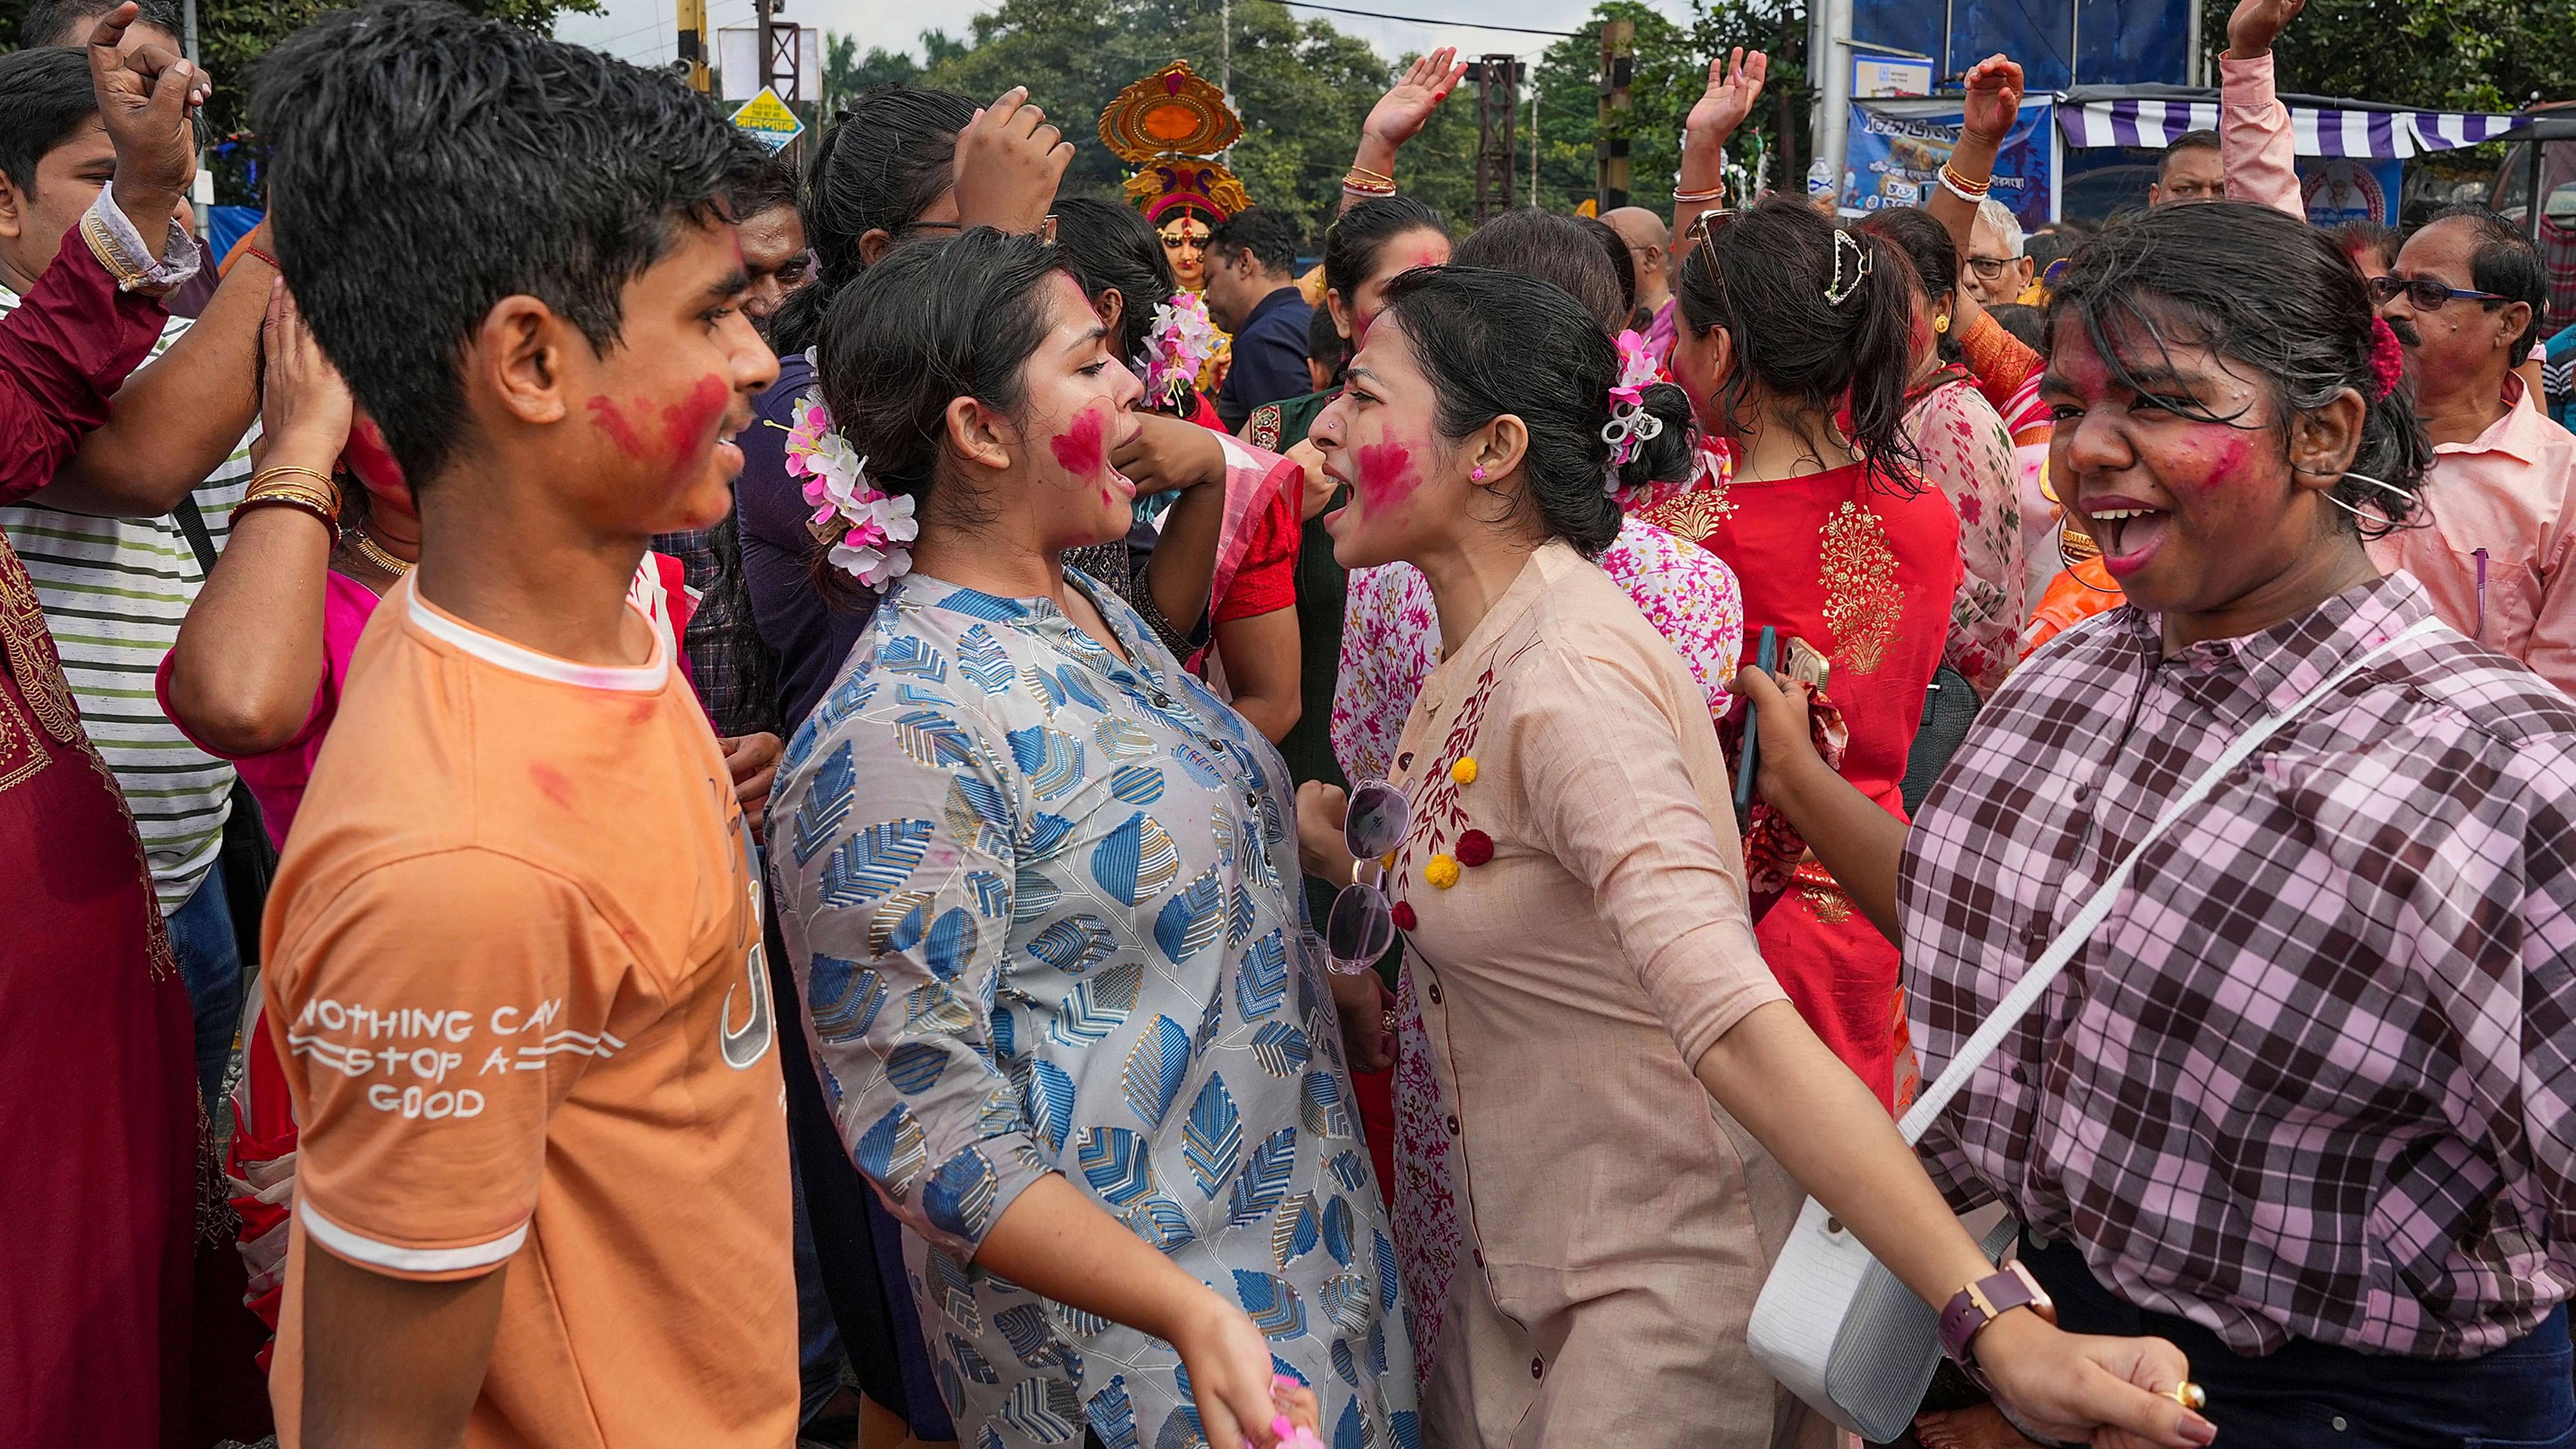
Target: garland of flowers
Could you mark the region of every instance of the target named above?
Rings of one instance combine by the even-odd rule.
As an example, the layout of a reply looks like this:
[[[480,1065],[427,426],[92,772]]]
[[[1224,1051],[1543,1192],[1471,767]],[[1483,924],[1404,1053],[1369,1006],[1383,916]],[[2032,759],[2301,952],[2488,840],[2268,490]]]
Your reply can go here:
[[[786,447],[785,470],[803,481],[803,498],[816,509],[807,526],[818,540],[830,542],[829,561],[873,590],[882,591],[911,568],[910,550],[904,546],[918,537],[912,496],[892,497],[868,485],[865,463],[835,429],[818,390],[809,390],[798,400]]]
[[[1207,361],[1217,351],[1218,336],[1201,297],[1182,290],[1157,307],[1147,341],[1147,354],[1143,360],[1144,382],[1148,399],[1160,403],[1174,403],[1193,386]]]

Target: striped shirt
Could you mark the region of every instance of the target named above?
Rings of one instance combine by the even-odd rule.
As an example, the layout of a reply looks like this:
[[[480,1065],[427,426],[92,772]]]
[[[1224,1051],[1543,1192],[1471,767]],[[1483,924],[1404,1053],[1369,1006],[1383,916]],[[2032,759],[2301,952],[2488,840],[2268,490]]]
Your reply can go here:
[[[217,860],[235,770],[191,745],[157,705],[153,679],[205,577],[186,535],[172,515],[146,520],[110,519],[23,503],[0,508],[0,523],[34,584],[88,734],[120,784],[147,853],[156,893],[165,914],[185,903]],[[210,534],[220,547],[251,474],[249,447],[259,428],[254,421],[251,432],[194,494]],[[172,317],[153,351],[156,357],[190,325],[190,319]],[[0,286],[0,317],[17,307],[19,295]]]

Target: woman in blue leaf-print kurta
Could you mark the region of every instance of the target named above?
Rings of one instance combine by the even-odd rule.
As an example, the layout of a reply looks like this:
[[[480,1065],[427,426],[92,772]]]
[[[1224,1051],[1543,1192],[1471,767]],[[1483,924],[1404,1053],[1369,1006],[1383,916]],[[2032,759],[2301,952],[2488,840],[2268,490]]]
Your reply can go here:
[[[793,741],[773,807],[773,872],[811,1036],[844,1141],[906,1225],[907,1260],[934,1371],[966,1445],[1076,1444],[1086,1423],[1110,1449],[1203,1443],[1178,1355],[1162,1340],[1041,1298],[970,1264],[980,1238],[1031,1181],[1058,1172],[1195,1277],[1242,1303],[1279,1363],[1321,1397],[1323,1436],[1336,1449],[1419,1444],[1410,1348],[1391,1242],[1353,1110],[1322,958],[1304,947],[1286,768],[1273,747],[1179,667],[1127,605],[1075,574],[1134,664],[1123,663],[1046,600],[998,598],[915,573],[896,581],[845,674]]]

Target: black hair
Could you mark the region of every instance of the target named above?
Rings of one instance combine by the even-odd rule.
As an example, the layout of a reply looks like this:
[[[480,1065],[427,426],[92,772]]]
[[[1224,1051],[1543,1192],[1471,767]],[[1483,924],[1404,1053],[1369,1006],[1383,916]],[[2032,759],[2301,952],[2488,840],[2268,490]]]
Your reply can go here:
[[[2046,313],[2041,307],[2014,303],[1989,306],[1986,311],[2007,333],[2045,358],[2049,348]]]
[[[1294,222],[1279,210],[1254,206],[1215,224],[1205,247],[1210,257],[1250,253],[1264,270],[1293,275],[1297,261],[1299,238]]]
[[[1632,318],[1636,308],[1638,285],[1634,257],[1625,238],[1614,228],[1595,217],[1575,217],[1576,221],[1603,249],[1611,261],[1623,304],[1623,317]]]
[[[2044,279],[2049,266],[2062,258],[2072,255],[2091,235],[2088,231],[2062,226],[2026,235],[2023,255],[2032,260],[2034,278]]]
[[[1414,359],[1434,387],[1437,431],[1454,443],[1507,412],[1527,425],[1528,441],[1523,471],[1529,485],[1513,508],[1535,510],[1546,536],[1563,539],[1595,558],[1615,539],[1623,521],[1622,509],[1605,485],[1612,480],[1611,449],[1602,432],[1613,418],[1610,390],[1620,382],[1621,357],[1596,320],[1561,289],[1524,274],[1454,265],[1407,271],[1389,284],[1380,326],[1391,320],[1411,343]],[[1622,487],[1685,479],[1694,465],[1691,409],[1686,395],[1669,383],[1647,386],[1640,407],[1662,427],[1614,475]]]
[[[1420,230],[1436,231],[1445,239],[1450,235],[1438,212],[1410,194],[1364,199],[1340,214],[1328,227],[1322,249],[1322,265],[1327,291],[1338,291],[1346,307],[1356,308],[1359,291],[1379,268],[1384,248],[1401,236]],[[1341,338],[1336,330],[1329,352],[1310,351],[1310,356],[1338,355],[1343,366],[1356,349],[1350,340]],[[1319,307],[1318,313],[1329,317],[1329,307]]]
[[[1946,226],[1918,207],[1897,207],[1873,212],[1860,222],[1858,229],[1886,240],[1907,260],[1927,302],[1936,309],[1944,298],[1956,295],[1960,270],[1959,254]],[[1936,335],[1936,351],[1944,361],[1956,361],[1962,352],[1955,332]]]
[[[1311,311],[1307,332],[1307,357],[1327,364],[1327,377],[1337,382],[1349,356],[1328,307],[1314,307]]]
[[[1564,292],[1593,317],[1606,336],[1625,328],[1630,307],[1623,299],[1616,270],[1601,245],[1575,218],[1523,207],[1495,215],[1456,246],[1452,265],[1505,271],[1547,282]]]
[[[83,47],[100,17],[115,9],[122,0],[31,0],[19,21],[20,44],[32,48]],[[169,0],[138,0],[139,13],[132,25],[149,25],[174,36],[181,36],[183,23],[178,7]]]
[[[2339,251],[2356,261],[2363,252],[2376,253],[2384,267],[2392,267],[2402,245],[2402,238],[2395,229],[2378,222],[2366,220],[2350,220],[2335,225],[2327,230]]]
[[[1054,205],[1058,250],[1094,306],[1108,289],[1120,292],[1123,306],[1119,335],[1111,340],[1113,353],[1131,366],[1145,349],[1156,307],[1168,301],[1178,288],[1169,259],[1156,230],[1132,207],[1097,197],[1060,197]]]
[[[2157,178],[2159,182],[2163,180],[2174,158],[2184,152],[2196,150],[2223,151],[2219,132],[2211,129],[2196,129],[2185,132],[2167,144],[2160,154],[2157,166]]]
[[[1448,231],[1438,211],[1413,196],[1398,195],[1365,199],[1340,214],[1328,228],[1323,245],[1322,263],[1327,287],[1340,292],[1348,304],[1378,268],[1383,247],[1402,235],[1426,229],[1448,238]]]
[[[781,206],[797,206],[799,199],[796,175],[783,159],[746,134],[738,133],[733,164],[724,187],[726,210],[736,221],[744,221]]]
[[[275,253],[319,344],[378,424],[416,492],[439,474],[470,430],[460,358],[495,303],[516,293],[538,297],[603,353],[620,340],[623,287],[671,251],[679,225],[723,223],[722,193],[738,152],[725,115],[675,79],[429,0],[393,0],[326,16],[271,50],[255,77],[251,122],[269,146]]]
[[[2516,300],[2529,304],[2529,323],[2512,348],[2511,360],[2516,365],[2529,355],[2543,327],[2547,308],[2547,274],[2538,250],[2519,228],[2497,212],[2476,203],[2456,203],[2436,209],[2423,226],[2459,220],[2472,226],[2476,240],[2471,259],[2472,288],[2501,296],[2506,301],[2482,301],[2478,305],[2490,313]]]
[[[803,221],[816,262],[814,282],[789,295],[772,321],[772,337],[780,353],[794,353],[812,345],[834,297],[865,270],[860,239],[875,229],[898,235],[952,188],[956,134],[971,122],[977,106],[970,98],[947,91],[890,83],[872,87],[841,108],[824,130],[806,170]]]
[[[1830,418],[1849,401],[1851,449],[1867,464],[1874,485],[1905,495],[1919,490],[1917,449],[1906,435],[1907,392],[1912,373],[1915,283],[1906,256],[1882,238],[1852,230],[1815,212],[1803,199],[1776,194],[1736,214],[1686,257],[1676,288],[1679,318],[1696,334],[1722,327],[1729,332],[1738,365],[1712,401],[1733,427],[1751,384],[1817,418]],[[1827,296],[1838,283],[1847,289],[1838,304]]]
[[[2051,333],[2079,326],[2117,383],[2133,388],[2130,369],[2111,342],[2114,333],[2135,348],[2141,338],[2157,349],[2198,345],[2262,374],[2285,424],[2291,414],[2324,406],[2348,388],[2368,401],[2361,442],[2349,472],[2384,482],[2386,489],[2344,478],[2332,495],[2352,508],[2378,511],[2388,519],[2360,529],[2372,537],[2408,523],[2418,510],[2432,452],[2405,381],[2380,398],[2373,367],[2375,313],[2359,273],[2321,231],[2270,206],[2220,200],[2204,205],[2154,208],[2104,232],[2074,256],[2049,303]],[[2193,420],[2237,425],[2242,415],[2219,416],[2195,405],[2159,401],[2157,389],[2136,387],[2144,401]],[[2358,520],[2339,509],[2348,528]]]
[[[76,50],[34,49],[0,55],[0,171],[20,193],[32,192],[41,160],[72,137],[98,114],[95,90],[85,53]]]
[[[890,495],[916,498],[916,513],[979,527],[998,515],[989,503],[966,490],[940,488],[948,434],[946,409],[958,397],[971,397],[1002,414],[1016,417],[1025,402],[1025,365],[1048,334],[1047,280],[1071,269],[1064,253],[1034,237],[978,227],[949,240],[920,242],[887,254],[835,300],[820,330],[818,368],[822,396],[838,433],[866,460],[869,483]],[[844,595],[856,585],[825,559],[829,547],[817,549],[813,574],[825,588]]]

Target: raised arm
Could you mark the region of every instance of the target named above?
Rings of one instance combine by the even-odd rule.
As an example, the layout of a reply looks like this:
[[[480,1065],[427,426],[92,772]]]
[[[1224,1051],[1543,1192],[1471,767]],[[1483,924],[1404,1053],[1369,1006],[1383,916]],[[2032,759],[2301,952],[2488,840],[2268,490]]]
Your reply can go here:
[[[87,51],[100,114],[118,160],[115,177],[73,231],[82,245],[68,245],[0,327],[0,501],[16,501],[44,486],[86,433],[108,420],[109,395],[148,353],[167,315],[160,299],[195,271],[194,247],[178,253],[173,214],[195,169],[191,109],[205,98],[205,80],[192,64],[149,45],[125,56],[117,49],[138,8],[129,0],[99,19]]]
[[[1945,225],[1961,258],[1973,254],[1973,233],[1980,201],[1991,180],[1996,158],[2018,117],[2024,86],[2022,67],[1999,53],[1973,65],[1961,80],[1965,90],[1962,133],[1938,183],[1930,191],[1925,210]],[[1971,289],[1963,285],[1954,293],[1952,327],[1963,337],[1987,316]]]
[[[110,420],[83,439],[79,449],[35,500],[48,506],[106,516],[151,517],[166,513],[228,458],[259,411],[259,339],[277,270],[265,254],[266,222],[262,222],[195,324],[159,356],[135,372],[116,394]]]
[[[1466,64],[1455,60],[1455,47],[1442,47],[1416,59],[1372,109],[1364,124],[1351,171],[1345,181],[1393,188],[1396,153],[1423,129],[1433,111],[1465,74]],[[1336,214],[1380,191],[1353,189],[1346,184]]]
[[[1762,92],[1767,74],[1767,53],[1735,47],[1727,57],[1711,59],[1707,88],[1686,117],[1672,226],[1672,255],[1677,262],[1695,244],[1690,228],[1703,212],[1723,208],[1725,148],[1735,131],[1739,129]]]
[[[951,175],[961,227],[990,226],[1009,233],[1035,233],[1043,222],[1076,149],[1028,98],[1026,86],[1014,88],[980,111],[958,134]]]
[[[2271,45],[2302,9],[2306,0],[2240,0],[2228,23],[2229,46],[2219,59],[2221,79],[2220,136],[2225,192],[2228,199],[2267,205],[2304,221],[2307,213],[2295,169],[2295,152],[2290,114],[2275,96]]]
[[[331,528],[301,507],[245,505],[235,516],[227,546],[190,609],[164,668],[164,698],[175,723],[210,752],[232,758],[264,753],[292,742],[312,720],[327,663],[324,641],[325,579],[334,538]],[[349,392],[319,351],[279,280],[269,309],[262,471],[296,469],[298,478],[329,474],[349,432],[353,408]]]

